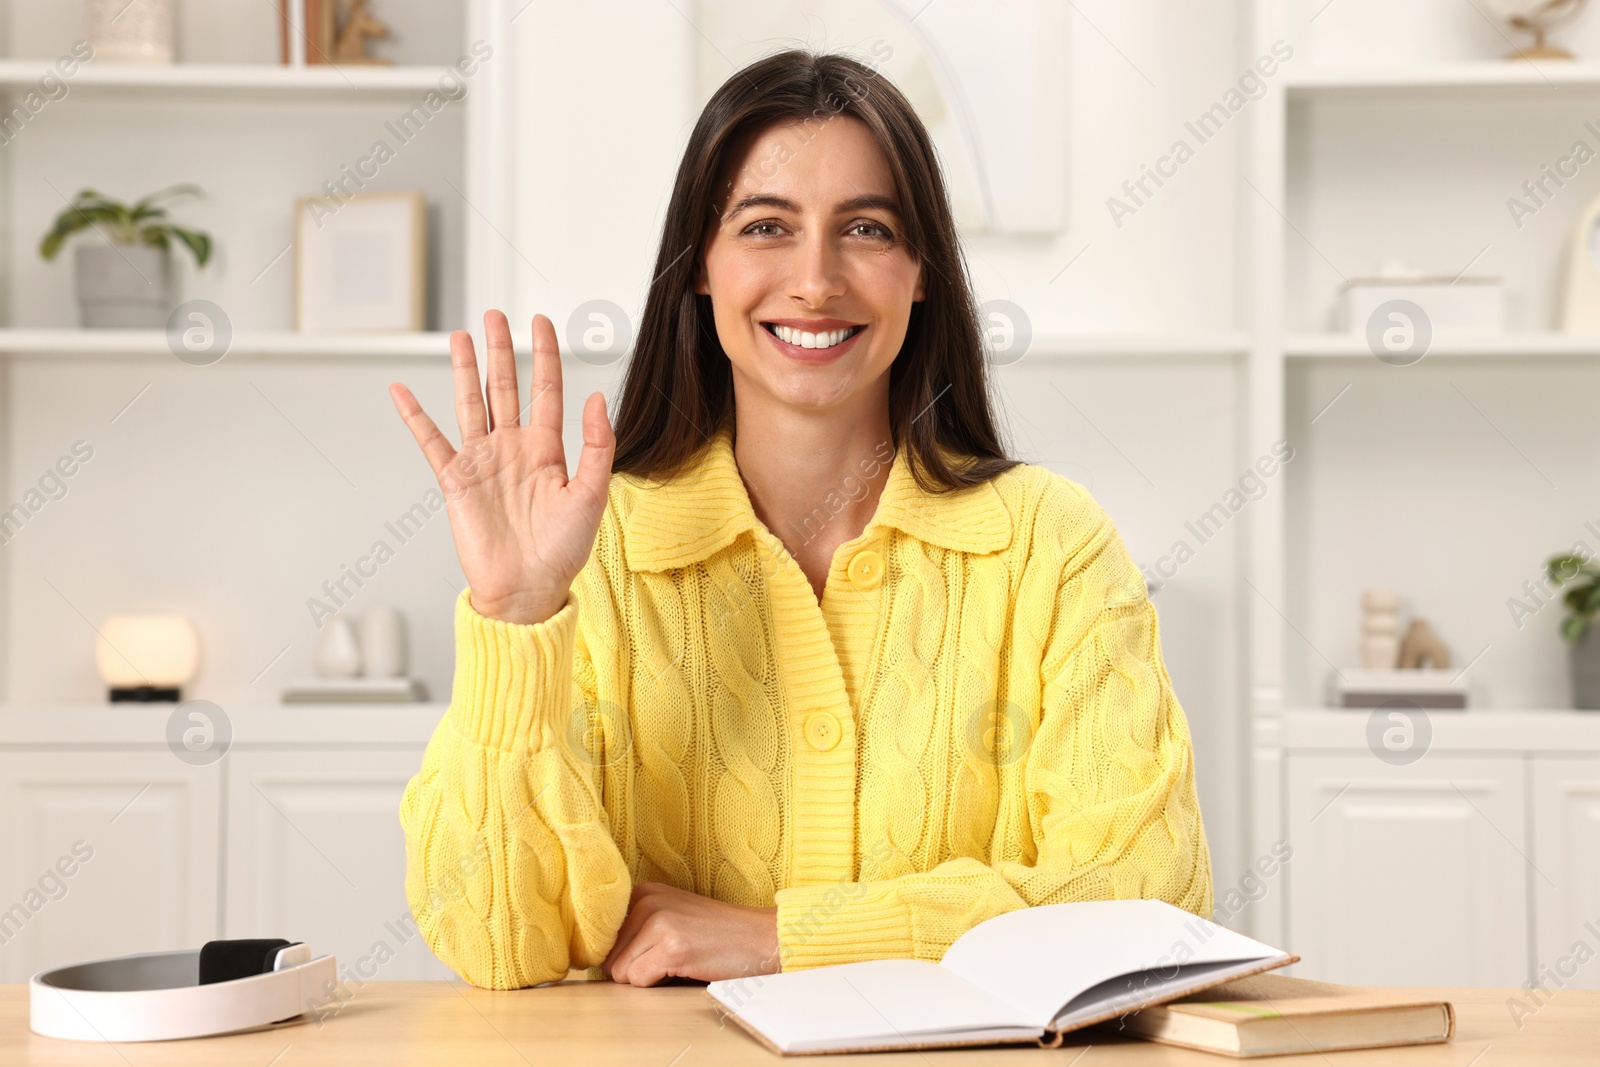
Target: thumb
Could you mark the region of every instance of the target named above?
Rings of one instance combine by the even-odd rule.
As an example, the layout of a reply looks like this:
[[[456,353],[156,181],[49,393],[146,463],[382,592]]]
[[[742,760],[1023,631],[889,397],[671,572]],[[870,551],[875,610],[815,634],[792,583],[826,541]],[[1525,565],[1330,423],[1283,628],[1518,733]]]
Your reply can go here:
[[[572,480],[581,484],[599,499],[605,498],[609,484],[616,443],[616,438],[607,414],[604,394],[596,391],[586,401],[583,414],[583,445],[576,473]]]

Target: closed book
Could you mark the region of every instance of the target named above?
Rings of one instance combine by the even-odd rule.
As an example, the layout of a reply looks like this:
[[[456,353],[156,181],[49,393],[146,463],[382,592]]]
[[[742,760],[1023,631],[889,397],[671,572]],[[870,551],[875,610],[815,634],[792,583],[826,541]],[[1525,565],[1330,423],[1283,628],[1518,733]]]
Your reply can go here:
[[[952,943],[939,962],[915,959],[875,960],[711,982],[706,990],[728,1015],[770,1049],[787,1055],[1002,1044],[1057,1047],[1065,1033],[1234,979],[1294,962],[1298,958],[1155,899],[1064,903],[1017,909],[976,925]]]
[[[1347,986],[1277,975],[1262,974],[1243,978],[1166,1005],[1151,1007],[1104,1026],[1106,1030],[1153,1041],[1244,1058],[1248,1057],[1448,1042],[1454,1033],[1454,1011],[1451,1003],[1401,989]]]

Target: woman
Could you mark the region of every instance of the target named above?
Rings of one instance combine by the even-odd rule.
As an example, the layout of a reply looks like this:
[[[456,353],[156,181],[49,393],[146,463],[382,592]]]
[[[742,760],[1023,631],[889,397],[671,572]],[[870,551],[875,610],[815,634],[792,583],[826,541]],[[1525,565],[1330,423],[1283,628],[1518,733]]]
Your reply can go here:
[[[935,152],[907,100],[869,68],[843,57],[791,51],[757,62],[730,79],[705,106],[680,165],[614,434],[599,392],[584,404],[582,454],[570,481],[562,443],[562,383],[556,336],[548,318],[535,316],[529,425],[521,426],[513,346],[504,315],[487,313],[487,407],[469,334],[451,334],[461,451],[453,449],[403,385],[390,392],[442,485],[467,587],[456,602],[457,663],[452,702],[403,798],[408,898],[430,948],[471,983],[499,989],[534,985],[594,966],[614,981],[646,986],[672,976],[709,980],[881,957],[937,958],[968,927],[1012,908],[1094,898],[1159,897],[1209,917],[1212,889],[1187,727],[1161,659],[1156,615],[1113,523],[1082,487],[1004,456],[992,417],[976,315]]]

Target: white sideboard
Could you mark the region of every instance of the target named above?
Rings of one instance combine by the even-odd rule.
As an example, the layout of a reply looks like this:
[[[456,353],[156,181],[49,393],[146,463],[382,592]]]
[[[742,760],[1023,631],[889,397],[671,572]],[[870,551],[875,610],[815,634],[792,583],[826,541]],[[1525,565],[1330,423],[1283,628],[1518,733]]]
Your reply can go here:
[[[0,982],[21,982],[45,967],[121,954],[197,947],[217,937],[286,937],[336,955],[345,981],[446,978],[452,974],[420,941],[403,894],[405,856],[398,805],[445,704],[372,706],[265,706],[226,710],[232,738],[221,758],[175,752],[166,739],[174,706],[17,707],[0,708]]]
[[[1403,730],[1394,749],[1385,748],[1383,729],[1391,725],[1361,709],[1295,711],[1257,734],[1258,787],[1275,780],[1283,798],[1279,836],[1293,847],[1278,896],[1279,938],[1304,959],[1294,973],[1343,983],[1522,986],[1534,980],[1551,990],[1600,987],[1600,937],[1600,714],[1569,711],[1431,711],[1423,736]]]

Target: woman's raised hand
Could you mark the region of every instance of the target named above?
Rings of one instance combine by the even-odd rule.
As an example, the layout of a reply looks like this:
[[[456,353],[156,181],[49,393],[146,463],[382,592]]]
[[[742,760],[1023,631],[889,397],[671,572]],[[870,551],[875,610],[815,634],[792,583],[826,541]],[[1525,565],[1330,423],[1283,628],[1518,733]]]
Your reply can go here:
[[[390,394],[434,472],[445,498],[455,547],[469,587],[472,607],[483,616],[521,625],[545,621],[565,606],[572,583],[591,553],[606,501],[616,442],[601,393],[590,394],[583,409],[583,446],[575,475],[569,479],[562,437],[563,392],[559,352],[553,323],[543,315],[534,316],[530,418],[521,426],[517,376],[511,333],[504,313],[493,309],[484,315],[488,354],[488,406],[486,411],[471,334],[459,329],[450,336],[457,421],[463,438],[460,450],[454,449],[404,384],[390,384]]]

